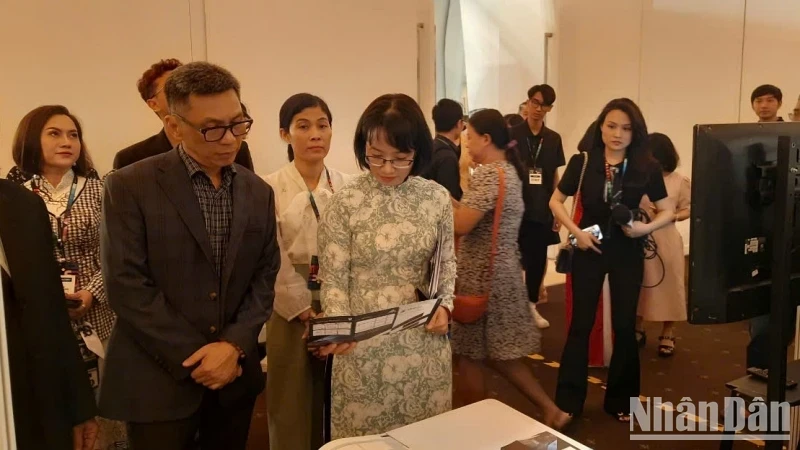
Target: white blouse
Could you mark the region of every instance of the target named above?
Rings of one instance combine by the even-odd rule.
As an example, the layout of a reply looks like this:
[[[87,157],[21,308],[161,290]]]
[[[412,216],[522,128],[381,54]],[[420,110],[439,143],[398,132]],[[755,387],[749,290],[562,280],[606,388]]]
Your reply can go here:
[[[311,292],[307,286],[307,279],[295,271],[293,265],[309,265],[313,255],[317,255],[317,244],[318,222],[311,204],[308,188],[294,163],[290,163],[263,179],[274,189],[278,230],[278,240],[281,251],[281,268],[276,279],[274,308],[275,312],[290,322],[303,312],[311,307]],[[327,167],[322,173],[316,188],[312,194],[321,215],[334,192],[338,192],[352,177]]]
[[[69,194],[71,190],[73,181],[76,176],[72,170],[69,170],[62,178],[58,186],[54,186],[44,177],[40,178],[41,187],[40,188],[45,194],[44,200],[49,213],[56,217],[60,217],[65,212],[69,199]],[[78,176],[78,178],[75,194],[76,198],[86,185],[86,178]],[[29,180],[23,184],[27,189],[32,190],[32,180]]]

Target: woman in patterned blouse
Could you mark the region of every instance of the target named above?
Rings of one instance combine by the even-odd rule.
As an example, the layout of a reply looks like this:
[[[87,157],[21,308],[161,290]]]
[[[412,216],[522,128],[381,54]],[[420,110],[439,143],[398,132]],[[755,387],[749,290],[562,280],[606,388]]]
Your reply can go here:
[[[81,125],[65,106],[51,105],[36,108],[27,114],[19,124],[13,141],[12,154],[16,165],[9,173],[7,178],[25,186],[41,196],[48,210],[53,236],[55,257],[68,274],[77,272],[73,283],[65,283],[66,306],[73,323],[93,388],[98,389],[104,348],[116,318],[107,301],[99,260],[99,233],[103,183],[98,177],[84,143]],[[120,426],[106,422],[101,424],[101,439],[119,440]]]
[[[440,238],[442,249],[439,284],[436,294],[441,300],[441,305],[428,325],[371,338],[358,343],[331,344],[319,350],[321,355],[334,354],[331,391],[331,434],[333,439],[381,433],[440,414],[451,409],[452,386],[451,349],[447,336],[449,317],[453,304],[456,269],[452,206],[448,191],[434,182],[417,176],[430,160],[432,151],[431,134],[421,110],[414,100],[402,93],[378,97],[364,112],[356,128],[354,148],[358,164],[365,172],[334,194],[322,215],[319,231],[321,297],[322,309],[327,316],[362,314],[417,302],[416,289],[428,291],[425,270]]]

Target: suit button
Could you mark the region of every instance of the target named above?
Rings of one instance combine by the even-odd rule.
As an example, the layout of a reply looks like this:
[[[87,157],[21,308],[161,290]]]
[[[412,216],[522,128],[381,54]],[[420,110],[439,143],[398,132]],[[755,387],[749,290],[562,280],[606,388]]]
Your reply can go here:
[[[209,330],[211,334],[215,334],[217,332],[217,328],[215,326],[211,326],[209,329]]]
[[[217,300],[218,294],[215,292],[211,292],[209,295],[210,300],[215,301]]]

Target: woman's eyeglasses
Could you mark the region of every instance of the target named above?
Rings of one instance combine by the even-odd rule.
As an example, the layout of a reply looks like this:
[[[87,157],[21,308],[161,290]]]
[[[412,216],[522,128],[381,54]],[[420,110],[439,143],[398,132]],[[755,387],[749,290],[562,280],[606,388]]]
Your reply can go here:
[[[367,156],[366,159],[369,164],[374,167],[382,167],[386,163],[390,163],[394,168],[399,169],[405,169],[410,167],[413,163],[414,159],[385,159],[381,157],[375,156]]]

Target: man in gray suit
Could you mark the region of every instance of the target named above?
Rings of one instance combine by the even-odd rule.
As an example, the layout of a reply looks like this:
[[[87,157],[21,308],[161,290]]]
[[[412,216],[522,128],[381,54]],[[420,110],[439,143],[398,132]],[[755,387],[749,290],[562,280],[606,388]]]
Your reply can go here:
[[[111,174],[106,180],[101,235],[101,259],[109,302],[118,318],[110,339],[99,402],[102,416],[127,422],[130,445],[135,450],[176,450],[180,449],[227,450],[245,449],[254,401],[265,386],[257,350],[257,335],[272,311],[275,280],[280,264],[272,189],[252,172],[233,162],[242,141],[253,123],[241,110],[239,83],[227,70],[209,63],[195,62],[176,69],[166,83],[165,90],[170,111],[165,123],[181,142],[171,151],[130,165]]]

